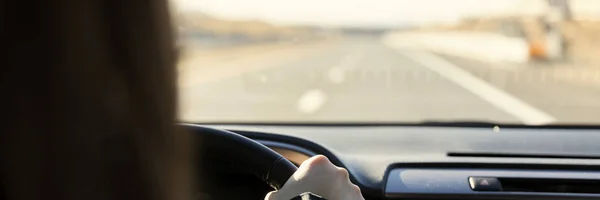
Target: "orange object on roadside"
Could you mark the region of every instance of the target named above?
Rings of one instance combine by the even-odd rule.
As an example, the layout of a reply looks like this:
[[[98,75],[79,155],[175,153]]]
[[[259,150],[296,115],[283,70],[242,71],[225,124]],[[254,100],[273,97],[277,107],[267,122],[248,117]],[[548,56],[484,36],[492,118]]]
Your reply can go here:
[[[529,43],[529,54],[531,58],[536,58],[541,59],[545,58],[547,53],[546,48],[546,47],[543,42],[538,40],[539,41],[533,41]]]

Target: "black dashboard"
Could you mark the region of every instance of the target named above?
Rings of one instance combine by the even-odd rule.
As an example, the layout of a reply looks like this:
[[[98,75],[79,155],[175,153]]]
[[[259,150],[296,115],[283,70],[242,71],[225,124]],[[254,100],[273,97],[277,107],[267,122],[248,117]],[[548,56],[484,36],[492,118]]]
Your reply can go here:
[[[212,127],[230,130],[256,140],[280,153],[293,162],[298,163],[313,155],[322,154],[328,157],[334,164],[347,168],[354,183],[360,186],[366,199],[600,199],[600,131],[591,129],[547,128],[502,128],[483,127],[471,128],[449,127],[399,126],[327,126],[257,125],[209,125]]]

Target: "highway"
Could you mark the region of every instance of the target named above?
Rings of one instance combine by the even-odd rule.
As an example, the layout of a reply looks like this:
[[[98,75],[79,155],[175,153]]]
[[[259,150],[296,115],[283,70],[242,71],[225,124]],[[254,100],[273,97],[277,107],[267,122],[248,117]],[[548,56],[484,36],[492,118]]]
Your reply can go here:
[[[195,58],[193,54],[180,64],[180,113],[182,121],[195,122],[245,122],[304,123],[317,122],[328,123],[343,122],[347,123],[358,122],[372,123],[385,122],[415,123],[429,121],[472,121],[517,124],[600,124],[600,86],[591,84],[573,83],[567,80],[555,78],[556,74],[550,74],[540,69],[516,68],[441,55],[421,50],[399,48],[376,37],[353,37],[319,42],[237,52],[224,52],[203,58]]]

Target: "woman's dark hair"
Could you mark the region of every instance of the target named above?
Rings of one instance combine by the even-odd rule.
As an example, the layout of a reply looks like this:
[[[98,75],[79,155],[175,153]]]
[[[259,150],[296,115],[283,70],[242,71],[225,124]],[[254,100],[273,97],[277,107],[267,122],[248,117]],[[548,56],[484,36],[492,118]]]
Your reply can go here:
[[[177,129],[176,95],[176,52],[173,42],[173,30],[170,25],[168,3],[164,0],[35,0],[27,1],[9,0],[1,2],[4,58],[1,66],[0,103],[3,123],[0,130],[0,199],[123,200],[151,199],[158,200],[178,200],[189,199],[192,192],[192,141],[189,134]]]

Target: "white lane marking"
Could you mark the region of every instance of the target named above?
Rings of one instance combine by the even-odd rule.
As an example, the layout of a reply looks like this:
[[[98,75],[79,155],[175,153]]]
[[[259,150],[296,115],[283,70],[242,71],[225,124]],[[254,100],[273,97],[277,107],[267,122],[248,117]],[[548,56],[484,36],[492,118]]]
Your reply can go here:
[[[482,99],[492,104],[499,109],[517,118],[527,125],[540,125],[554,122],[556,119],[548,114],[495,87],[480,79],[475,77],[468,72],[444,59],[430,53],[413,51],[411,52],[403,51],[402,53],[422,65],[438,73],[442,76],[476,95]]]
[[[346,73],[347,71],[351,70],[356,67],[358,63],[362,60],[365,55],[364,49],[361,48],[345,56],[340,60],[338,65],[329,69],[327,75],[330,81],[336,84],[340,84],[344,82],[345,81]]]
[[[308,114],[313,113],[317,111],[323,106],[327,99],[325,93],[318,89],[311,89],[303,94],[298,100],[297,103],[297,110],[302,113]]]

